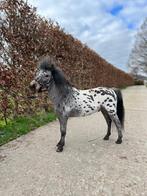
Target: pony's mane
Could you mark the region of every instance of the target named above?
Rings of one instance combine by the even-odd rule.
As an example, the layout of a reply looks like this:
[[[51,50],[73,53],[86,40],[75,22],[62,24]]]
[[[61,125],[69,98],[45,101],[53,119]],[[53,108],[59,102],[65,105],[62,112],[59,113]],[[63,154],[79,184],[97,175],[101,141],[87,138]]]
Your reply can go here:
[[[72,86],[68,80],[66,78],[63,73],[61,69],[59,68],[58,63],[53,57],[46,57],[42,59],[39,63],[40,70],[41,69],[48,71],[51,71],[52,76],[56,86],[63,90],[64,87],[64,89],[66,88],[67,90],[67,87],[71,87]]]
[[[38,64],[40,69],[45,70],[49,70],[50,72],[52,68],[57,66],[57,62],[56,61],[53,57],[48,56],[41,58],[41,59]]]

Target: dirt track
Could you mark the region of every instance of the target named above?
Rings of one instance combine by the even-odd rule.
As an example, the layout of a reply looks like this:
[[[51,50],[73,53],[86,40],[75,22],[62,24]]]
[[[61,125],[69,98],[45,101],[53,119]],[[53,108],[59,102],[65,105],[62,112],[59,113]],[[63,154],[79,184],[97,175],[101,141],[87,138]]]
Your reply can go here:
[[[55,152],[55,146],[59,137],[59,126],[58,122],[54,122],[40,128],[5,145],[0,148],[0,196],[84,196],[147,196],[147,88],[142,86],[140,87],[130,87],[124,90],[123,89],[124,100],[126,111],[126,116],[124,138],[124,142],[120,145],[114,144],[117,137],[115,127],[109,141],[103,141],[102,139],[106,132],[106,124],[101,114],[100,113],[92,115],[88,117],[70,119],[68,125],[68,129],[66,141],[66,145],[62,153]]]

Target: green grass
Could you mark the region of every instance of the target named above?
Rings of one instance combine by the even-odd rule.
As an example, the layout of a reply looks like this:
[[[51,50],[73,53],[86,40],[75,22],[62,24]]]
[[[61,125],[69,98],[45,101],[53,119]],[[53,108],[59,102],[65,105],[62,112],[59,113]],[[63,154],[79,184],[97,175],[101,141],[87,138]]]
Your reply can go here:
[[[17,138],[18,137],[27,133],[34,129],[46,124],[56,119],[56,115],[52,112],[47,113],[43,112],[32,116],[21,116],[17,118],[12,120],[8,120],[8,124],[6,126],[4,122],[5,121],[0,121],[0,146],[12,140]]]
[[[127,88],[129,86],[121,86],[120,89],[123,90]]]

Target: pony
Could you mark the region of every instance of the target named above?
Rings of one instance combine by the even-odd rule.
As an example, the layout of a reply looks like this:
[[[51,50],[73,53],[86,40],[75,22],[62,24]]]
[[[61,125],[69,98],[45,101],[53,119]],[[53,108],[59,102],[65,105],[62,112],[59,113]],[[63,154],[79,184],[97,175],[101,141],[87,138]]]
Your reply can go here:
[[[74,117],[85,116],[93,114],[93,113],[101,111],[106,121],[108,127],[106,135],[103,139],[108,141],[111,134],[111,125],[113,121],[116,126],[118,133],[118,137],[115,144],[122,144],[122,137],[123,137],[122,133],[124,126],[124,108],[122,94],[120,90],[115,88],[99,87],[85,90],[81,90],[74,87],[66,78],[62,71],[59,67],[57,61],[51,57],[44,57],[39,63],[36,71],[34,79],[30,82],[30,87],[34,92],[38,92],[48,91],[49,98],[50,98],[53,104],[55,112],[59,121],[60,125],[60,130],[61,136],[59,141],[56,146],[57,146],[56,152],[62,152],[65,144],[65,140],[67,123],[69,117]]]

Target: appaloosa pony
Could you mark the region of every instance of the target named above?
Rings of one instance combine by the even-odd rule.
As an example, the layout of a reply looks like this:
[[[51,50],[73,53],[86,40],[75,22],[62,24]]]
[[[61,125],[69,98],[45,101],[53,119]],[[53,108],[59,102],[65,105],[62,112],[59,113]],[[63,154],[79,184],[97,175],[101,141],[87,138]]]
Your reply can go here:
[[[71,117],[85,116],[101,111],[106,121],[108,126],[107,133],[104,138],[104,140],[108,140],[111,133],[111,126],[112,120],[116,126],[118,133],[118,137],[116,141],[117,144],[121,144],[123,135],[122,134],[124,119],[124,109],[122,95],[120,90],[112,88],[100,87],[84,90],[80,90],[72,86],[68,80],[65,77],[61,69],[57,66],[57,62],[50,57],[46,57],[41,62],[40,60],[39,65],[36,71],[34,80],[30,84],[30,88],[38,92],[47,91],[50,99],[53,102],[54,108],[60,123],[60,128],[61,136],[60,140],[57,145],[57,152],[61,152],[65,143],[66,130],[68,118]]]

